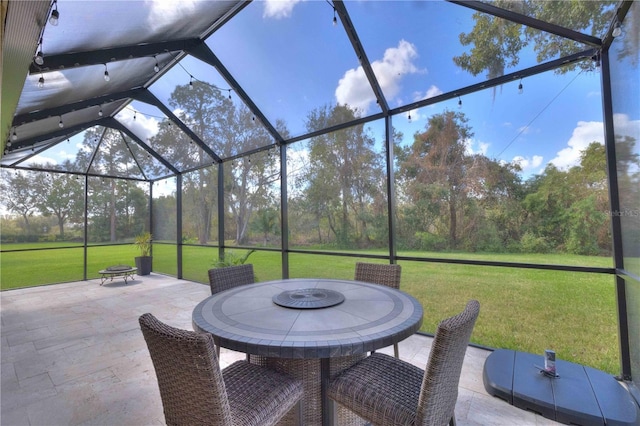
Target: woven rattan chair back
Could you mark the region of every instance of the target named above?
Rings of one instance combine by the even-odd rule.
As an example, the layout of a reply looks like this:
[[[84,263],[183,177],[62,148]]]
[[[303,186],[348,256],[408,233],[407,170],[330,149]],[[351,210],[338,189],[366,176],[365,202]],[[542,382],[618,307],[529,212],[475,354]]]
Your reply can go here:
[[[244,265],[231,266],[219,268],[215,268],[208,270],[209,280],[212,294],[214,294],[240,285],[251,284],[255,282],[254,273],[252,264],[242,264]]]
[[[401,270],[401,266],[396,264],[376,264],[360,262],[357,262],[355,272],[355,280],[382,285],[398,289],[400,288]]]
[[[479,313],[479,303],[473,300],[468,302],[464,310],[456,316],[446,319],[439,324],[432,345],[428,362],[425,370],[405,361],[380,353],[374,353],[345,370],[330,381],[327,391],[329,398],[376,426],[444,426],[448,423],[455,425],[454,413],[458,392],[458,387],[464,356],[474,325]]]
[[[445,424],[454,418],[454,412],[458,394],[458,388],[461,371],[466,351],[480,308],[479,302],[471,299],[460,314],[444,320],[438,326],[430,353],[421,389],[416,420],[417,425],[432,425]]]
[[[166,423],[170,425],[201,424],[232,425],[232,420],[224,382],[215,351],[211,335],[178,329],[167,325],[158,320],[152,314],[146,313],[138,319],[155,369],[164,411]]]
[[[168,326],[147,313],[140,317],[139,322],[153,362],[162,400],[166,424],[173,425],[268,426],[298,424],[301,409],[300,402],[304,392],[303,383],[299,380],[265,367],[244,361],[236,361],[221,371],[213,346],[213,340],[210,334],[183,330]]]
[[[252,284],[255,282],[255,278],[252,264],[244,264],[240,265],[219,268],[208,269],[209,281],[212,295],[241,285]],[[258,362],[264,358],[247,354],[247,355],[247,361]],[[220,356],[220,346],[216,340],[216,354]]]
[[[382,285],[396,289],[400,289],[401,270],[401,266],[396,264],[375,264],[371,263],[357,262],[355,272],[355,280]],[[394,343],[394,356],[399,359],[399,348],[397,343]]]

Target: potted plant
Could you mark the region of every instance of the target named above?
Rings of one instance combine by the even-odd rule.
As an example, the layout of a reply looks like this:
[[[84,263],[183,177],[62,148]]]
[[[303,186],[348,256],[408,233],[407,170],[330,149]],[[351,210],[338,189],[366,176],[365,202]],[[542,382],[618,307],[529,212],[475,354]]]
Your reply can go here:
[[[146,232],[136,235],[134,243],[140,252],[140,256],[135,257],[135,262],[137,269],[137,275],[148,275],[151,273],[152,265],[151,246],[152,240],[152,236],[150,232]]]

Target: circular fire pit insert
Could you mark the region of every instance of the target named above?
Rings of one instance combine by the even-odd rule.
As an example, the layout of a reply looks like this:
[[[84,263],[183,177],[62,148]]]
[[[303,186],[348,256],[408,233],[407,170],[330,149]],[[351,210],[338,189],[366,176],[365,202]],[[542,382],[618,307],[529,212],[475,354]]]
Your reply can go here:
[[[342,303],[345,299],[344,295],[336,291],[319,288],[309,288],[305,289],[300,289],[285,291],[279,294],[275,295],[272,299],[275,304],[288,308],[305,309],[314,309],[330,307]]]

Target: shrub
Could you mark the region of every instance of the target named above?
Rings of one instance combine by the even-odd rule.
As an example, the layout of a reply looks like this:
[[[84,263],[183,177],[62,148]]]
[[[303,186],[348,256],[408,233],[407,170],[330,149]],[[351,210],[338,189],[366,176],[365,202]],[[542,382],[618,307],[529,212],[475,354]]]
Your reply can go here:
[[[447,239],[441,236],[427,232],[416,232],[415,235],[419,242],[419,249],[427,251],[441,251],[447,249]]]
[[[522,237],[520,243],[522,252],[527,253],[547,253],[551,251],[550,245],[544,237],[538,237],[527,231]]]
[[[225,252],[223,256],[214,261],[213,266],[215,268],[219,268],[231,266],[241,265],[245,263],[248,258],[255,250],[250,250],[243,256],[238,255],[234,251],[230,250]]]

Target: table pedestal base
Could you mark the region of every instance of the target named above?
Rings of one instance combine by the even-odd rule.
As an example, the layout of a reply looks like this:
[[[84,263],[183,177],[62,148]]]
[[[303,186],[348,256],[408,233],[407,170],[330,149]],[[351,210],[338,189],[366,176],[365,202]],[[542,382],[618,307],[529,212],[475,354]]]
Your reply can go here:
[[[329,361],[329,377],[333,377],[366,356],[364,355],[354,355],[327,359],[300,359],[278,358],[266,358],[266,363],[268,367],[289,375],[303,382],[304,394],[301,406],[302,424],[306,426],[320,426],[327,422],[327,418],[323,423],[323,413],[330,413],[333,418],[329,419],[329,424],[350,425],[364,425],[368,423],[349,410],[336,404],[336,409],[334,413],[323,407],[322,377],[324,372],[322,366],[323,362]],[[296,414],[292,412],[280,421],[279,426],[289,426],[298,425]]]

